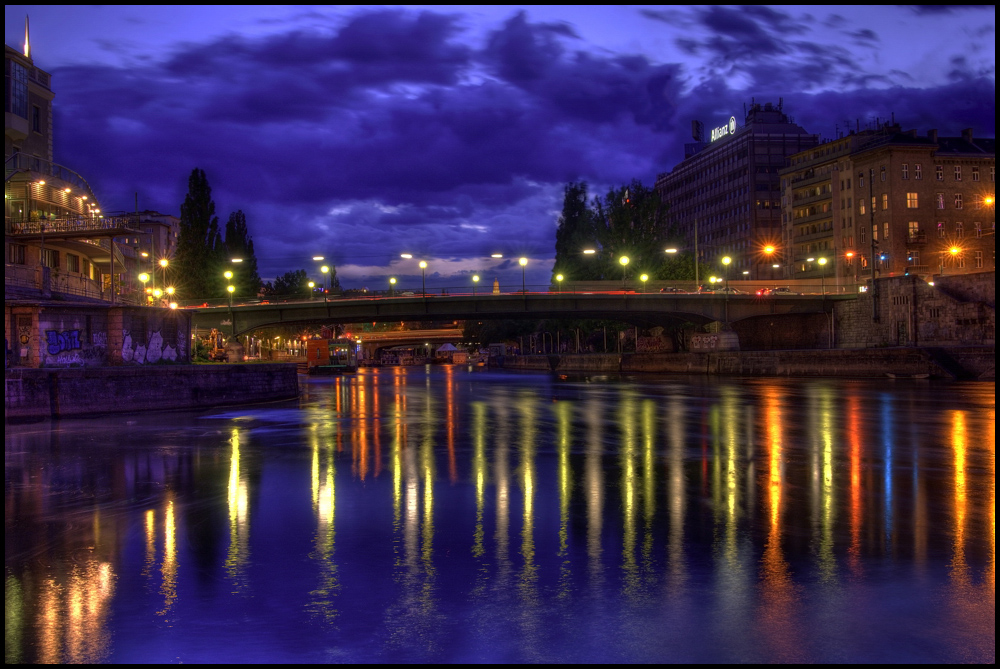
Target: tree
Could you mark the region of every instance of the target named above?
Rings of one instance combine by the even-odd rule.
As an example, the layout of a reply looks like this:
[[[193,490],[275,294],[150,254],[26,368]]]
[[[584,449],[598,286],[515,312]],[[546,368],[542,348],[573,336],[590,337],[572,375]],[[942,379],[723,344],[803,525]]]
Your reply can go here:
[[[264,287],[265,294],[277,296],[298,297],[309,297],[313,290],[308,286],[309,280],[308,275],[304,269],[288,272],[276,278],[272,285],[269,281]]]
[[[177,269],[179,288],[183,296],[189,298],[223,297],[226,293],[222,277],[222,266],[224,251],[210,188],[204,170],[195,168],[189,177],[188,191],[181,209],[177,250],[173,262]]]
[[[572,182],[565,186],[563,207],[556,233],[555,258],[553,269],[553,277],[561,273],[570,281],[601,279],[601,271],[594,259],[584,256],[583,251],[589,248],[595,249],[599,246],[593,213],[587,206],[587,184],[583,182],[576,183]]]
[[[603,199],[595,198],[593,203],[597,234],[601,247],[600,261],[603,267],[603,278],[607,280],[622,279],[623,267],[619,261],[622,256],[627,256],[630,260],[624,271],[631,275],[637,275],[644,272],[654,274],[665,260],[664,253],[668,232],[665,220],[666,206],[661,203],[659,193],[653,188],[646,188],[639,180],[633,180],[630,184],[609,191]]]
[[[224,245],[226,258],[230,259],[239,258],[241,262],[231,264],[234,272],[233,284],[236,289],[236,295],[240,296],[255,297],[260,291],[262,282],[258,272],[258,263],[254,253],[254,247],[252,239],[249,234],[245,216],[241,209],[230,214],[225,229],[225,238]]]

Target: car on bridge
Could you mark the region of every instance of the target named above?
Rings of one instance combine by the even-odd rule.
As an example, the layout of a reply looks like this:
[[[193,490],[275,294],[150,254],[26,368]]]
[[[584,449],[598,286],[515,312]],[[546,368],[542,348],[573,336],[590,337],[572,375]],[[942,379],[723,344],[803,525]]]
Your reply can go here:
[[[789,287],[764,288],[758,290],[756,294],[759,296],[776,296],[787,295],[792,296],[799,295],[799,293],[792,291]]]

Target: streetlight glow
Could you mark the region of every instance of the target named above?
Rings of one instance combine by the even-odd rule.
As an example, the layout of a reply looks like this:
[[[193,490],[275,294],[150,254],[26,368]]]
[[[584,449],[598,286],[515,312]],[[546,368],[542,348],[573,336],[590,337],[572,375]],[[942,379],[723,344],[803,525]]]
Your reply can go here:
[[[665,249],[665,253],[672,254],[676,254],[678,251],[678,249],[672,247],[670,248]]]

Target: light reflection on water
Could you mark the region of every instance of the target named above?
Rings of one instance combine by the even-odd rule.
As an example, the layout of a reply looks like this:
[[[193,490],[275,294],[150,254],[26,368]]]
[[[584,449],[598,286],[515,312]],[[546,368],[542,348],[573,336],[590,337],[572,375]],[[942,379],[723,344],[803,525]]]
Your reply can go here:
[[[821,380],[749,380],[570,378],[495,373],[444,367],[386,369],[305,382],[300,402],[198,413],[179,412],[7,427],[5,437],[6,661],[11,662],[303,661],[617,661],[648,662],[995,661],[995,384],[899,384]]]

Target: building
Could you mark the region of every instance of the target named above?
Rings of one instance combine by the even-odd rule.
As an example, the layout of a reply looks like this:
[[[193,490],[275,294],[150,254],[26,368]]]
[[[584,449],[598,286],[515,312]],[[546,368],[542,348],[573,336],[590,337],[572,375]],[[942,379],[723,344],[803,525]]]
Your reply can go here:
[[[779,171],[786,166],[786,157],[817,145],[819,136],[810,134],[786,115],[780,102],[776,106],[770,103],[752,105],[744,115],[744,125],[738,125],[735,116],[709,133],[709,141],[705,142],[701,124],[696,122],[693,135],[696,142],[685,146],[685,159],[670,172],[659,175],[655,186],[663,201],[668,204],[667,222],[691,252],[696,249],[700,263],[721,268],[720,260],[724,255],[732,258],[729,272],[762,279],[770,269],[771,259],[761,250],[770,245],[777,245],[781,238],[781,189]]]
[[[883,277],[913,274],[928,277],[938,274],[995,271],[995,139],[975,139],[970,128],[957,137],[940,137],[935,129],[921,136],[914,130],[904,131],[894,122],[850,134],[790,156],[789,167],[782,171],[783,203],[782,241],[775,258],[783,278],[832,278],[836,286],[846,289],[874,276]]]
[[[136,240],[140,231],[133,215],[111,215],[103,211],[89,184],[79,173],[54,161],[53,130],[53,94],[50,74],[35,66],[31,53],[26,24],[25,42],[21,50],[5,45],[5,299],[49,298],[54,292],[64,299],[85,299],[108,301],[139,301],[140,288],[135,285],[135,247],[124,240]]]

